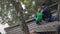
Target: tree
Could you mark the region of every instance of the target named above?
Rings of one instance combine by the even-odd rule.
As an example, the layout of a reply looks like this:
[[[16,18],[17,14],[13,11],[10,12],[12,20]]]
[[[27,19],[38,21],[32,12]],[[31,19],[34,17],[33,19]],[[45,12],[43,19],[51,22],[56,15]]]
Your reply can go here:
[[[28,28],[28,27],[23,17],[23,9],[20,2],[17,2],[13,0],[8,0],[8,2],[11,2],[17,11],[17,14],[19,18],[20,23],[19,21],[21,28],[22,26],[22,29],[24,33],[25,34],[30,34]]]

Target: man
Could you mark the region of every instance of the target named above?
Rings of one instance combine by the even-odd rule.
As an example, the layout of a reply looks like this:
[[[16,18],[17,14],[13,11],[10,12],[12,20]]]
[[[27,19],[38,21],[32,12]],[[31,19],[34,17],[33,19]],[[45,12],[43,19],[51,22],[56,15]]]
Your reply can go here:
[[[42,4],[42,8],[43,12],[42,10],[43,16],[43,20],[46,21],[51,22],[50,18],[51,20],[51,13],[49,9],[44,2],[43,4]]]

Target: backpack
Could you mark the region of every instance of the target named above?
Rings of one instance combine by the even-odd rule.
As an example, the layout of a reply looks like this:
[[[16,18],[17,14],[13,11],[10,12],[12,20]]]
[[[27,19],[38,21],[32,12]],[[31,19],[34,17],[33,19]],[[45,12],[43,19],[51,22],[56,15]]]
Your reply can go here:
[[[51,21],[56,21],[57,17],[55,16],[51,16]]]
[[[41,21],[42,19],[42,13],[40,12],[39,14],[39,11],[36,15],[36,21]]]

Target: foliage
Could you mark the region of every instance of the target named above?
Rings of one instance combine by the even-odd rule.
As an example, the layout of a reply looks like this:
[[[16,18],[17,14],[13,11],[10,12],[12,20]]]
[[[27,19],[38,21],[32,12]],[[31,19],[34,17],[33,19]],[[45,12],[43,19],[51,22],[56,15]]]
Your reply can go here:
[[[18,23],[17,11],[15,9],[13,5],[6,0],[0,0],[0,23],[4,24],[2,23],[8,23],[9,25],[13,25]],[[23,17],[24,15],[25,20],[29,19],[30,16],[33,16],[31,15],[36,13],[38,8],[41,7],[41,3],[47,1],[46,3],[48,3],[48,0],[15,0],[17,3],[18,1],[23,3],[25,5],[24,14]],[[27,11],[29,13],[25,13]],[[52,1],[56,1],[55,0],[52,0]],[[60,0],[56,0],[57,1],[58,1]]]
[[[0,23],[4,24],[2,23],[8,23],[9,25],[13,24],[12,25],[17,23],[18,19],[17,16],[16,11],[11,3],[10,3],[6,0],[0,0],[0,18],[1,16],[0,20],[3,22],[0,22]]]

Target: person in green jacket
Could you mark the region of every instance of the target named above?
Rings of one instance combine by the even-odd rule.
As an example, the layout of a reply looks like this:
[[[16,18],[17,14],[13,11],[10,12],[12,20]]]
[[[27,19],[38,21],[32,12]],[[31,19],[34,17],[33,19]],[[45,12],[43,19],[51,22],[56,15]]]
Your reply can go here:
[[[43,15],[40,8],[39,8],[37,13],[36,14],[36,24],[40,24],[38,25],[42,24],[40,23],[42,20],[42,15]]]

